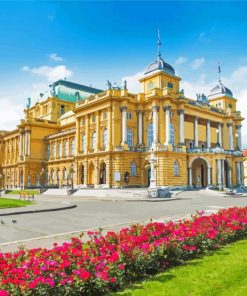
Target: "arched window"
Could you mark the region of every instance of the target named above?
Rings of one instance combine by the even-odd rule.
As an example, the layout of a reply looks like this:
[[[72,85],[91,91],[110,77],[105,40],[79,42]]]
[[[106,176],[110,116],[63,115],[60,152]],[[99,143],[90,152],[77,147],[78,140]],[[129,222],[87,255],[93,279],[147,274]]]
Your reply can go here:
[[[106,128],[103,133],[103,148],[106,149],[108,144],[108,131]]]
[[[175,143],[175,133],[174,126],[171,122],[170,127],[170,142],[174,147]]]
[[[63,170],[63,179],[66,180],[67,178],[67,171],[65,167]]]
[[[96,139],[97,135],[95,130],[92,135],[92,149],[96,149]]]
[[[136,165],[135,161],[131,161],[130,166],[130,175],[131,177],[136,176]]]
[[[86,150],[86,136],[84,133],[82,136],[82,151],[85,152]]]
[[[59,152],[59,157],[62,157],[62,142],[61,144],[60,142],[58,147],[60,148],[58,148]]]
[[[148,143],[148,147],[151,147],[153,142],[153,125],[151,122],[148,126],[147,130],[148,132],[148,137],[147,141]]]
[[[131,128],[127,128],[127,143],[129,147],[133,147],[133,132]]]
[[[69,152],[69,144],[67,139],[64,144],[64,152],[65,156],[68,156]]]
[[[71,144],[71,155],[73,156],[75,153],[75,139],[72,139]]]
[[[174,176],[179,176],[179,165],[177,160],[175,160],[174,163]]]
[[[54,157],[56,157],[56,144],[53,144],[52,150],[53,156]]]

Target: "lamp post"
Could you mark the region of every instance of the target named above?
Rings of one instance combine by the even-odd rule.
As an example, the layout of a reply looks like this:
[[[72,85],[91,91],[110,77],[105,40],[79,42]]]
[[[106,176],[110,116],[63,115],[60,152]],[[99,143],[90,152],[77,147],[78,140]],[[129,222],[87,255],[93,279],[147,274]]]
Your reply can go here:
[[[69,171],[70,176],[71,180],[71,189],[73,190],[74,189],[73,182],[74,167],[74,166],[73,162],[70,166]]]

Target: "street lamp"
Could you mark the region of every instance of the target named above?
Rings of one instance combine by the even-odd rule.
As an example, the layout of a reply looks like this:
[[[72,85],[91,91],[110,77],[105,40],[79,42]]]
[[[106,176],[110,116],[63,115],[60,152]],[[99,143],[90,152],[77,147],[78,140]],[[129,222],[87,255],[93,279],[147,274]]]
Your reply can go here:
[[[74,165],[72,162],[69,169],[69,173],[71,180],[71,189],[73,190],[74,189],[73,182],[73,175],[75,171],[74,170]]]

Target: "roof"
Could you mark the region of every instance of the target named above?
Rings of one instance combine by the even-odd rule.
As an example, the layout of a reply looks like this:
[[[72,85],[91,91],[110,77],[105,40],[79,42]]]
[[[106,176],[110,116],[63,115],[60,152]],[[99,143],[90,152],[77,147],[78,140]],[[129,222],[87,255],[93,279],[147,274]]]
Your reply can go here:
[[[55,88],[55,89],[54,93],[57,98],[63,100],[70,102],[77,102],[78,100],[82,100],[91,95],[93,95],[102,92],[102,90],[72,82],[65,80],[58,80],[52,85],[51,86]]]
[[[212,98],[222,96],[227,96],[232,98],[233,96],[233,94],[231,90],[223,85],[220,80],[217,86],[216,86],[211,90],[209,95],[207,96],[210,98]]]
[[[175,71],[173,67],[169,64],[167,63],[159,56],[157,60],[153,63],[152,63],[145,69],[145,73],[143,74],[149,74],[151,72],[155,72],[153,71],[159,70],[163,72],[171,75],[175,75]]]

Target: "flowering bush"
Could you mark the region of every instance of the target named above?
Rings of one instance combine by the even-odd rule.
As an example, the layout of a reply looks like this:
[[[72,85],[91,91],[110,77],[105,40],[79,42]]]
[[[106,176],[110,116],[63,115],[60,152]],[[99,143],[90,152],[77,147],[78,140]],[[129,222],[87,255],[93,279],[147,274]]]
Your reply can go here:
[[[243,237],[247,234],[247,208],[231,208],[206,217],[200,212],[190,220],[164,223],[150,223],[146,225],[134,225],[129,228],[122,229],[119,233],[109,232],[104,236],[99,232],[89,232],[90,239],[86,244],[74,237],[70,243],[64,243],[59,247],[56,243],[51,250],[41,248],[26,250],[20,250],[15,253],[0,253],[0,296],[21,295],[103,295],[121,288],[127,283],[149,274],[153,274],[158,271],[196,256],[209,250],[217,249],[222,245]]]

